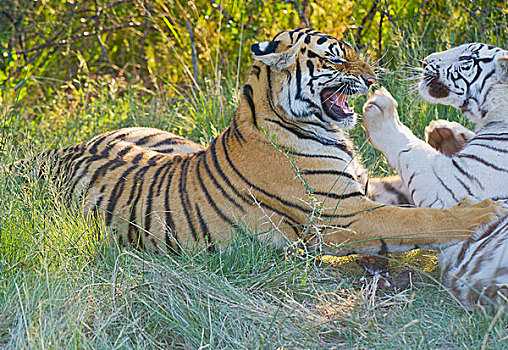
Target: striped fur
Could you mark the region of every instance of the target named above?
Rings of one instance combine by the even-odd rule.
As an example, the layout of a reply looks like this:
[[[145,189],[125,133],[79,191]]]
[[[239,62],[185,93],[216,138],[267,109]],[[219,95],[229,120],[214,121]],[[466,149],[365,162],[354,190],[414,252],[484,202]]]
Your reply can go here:
[[[345,130],[355,124],[356,116],[349,108],[344,98],[367,91],[374,78],[374,73],[349,44],[313,30],[301,29],[278,34],[271,42],[254,44],[252,49],[255,60],[230,126],[205,149],[168,133],[152,129],[123,129],[100,135],[89,141],[45,154],[39,160],[39,169],[48,168],[61,179],[70,191],[83,194],[88,204],[87,209],[103,216],[107,227],[114,228],[120,242],[156,251],[177,251],[188,245],[219,245],[231,237],[231,230],[239,221],[255,228],[259,238],[280,246],[292,240],[305,242],[312,246],[323,243],[328,253],[346,254],[352,250],[379,253],[399,251],[420,247],[445,246],[471,235],[471,231],[492,218],[498,207],[490,201],[443,210],[423,208],[414,209],[383,206],[366,198],[366,176]],[[322,206],[314,223],[321,232],[304,235],[304,227],[315,210],[308,199],[307,184],[312,190],[313,196]],[[306,183],[301,182],[287,158],[293,156]],[[277,141],[278,149],[268,139]],[[278,225],[275,229],[269,221]]]
[[[370,178],[368,179],[366,192],[368,197],[374,201],[389,205],[414,205],[407,187],[399,176],[388,176],[390,177],[374,178]]]
[[[508,51],[487,45],[475,43],[463,45],[445,52],[433,54],[425,59],[423,79],[419,89],[422,97],[431,102],[451,105],[461,109],[464,114],[477,125],[476,134],[454,122],[435,121],[427,129],[428,144],[414,136],[409,129],[402,125],[397,114],[397,103],[385,89],[377,91],[364,107],[364,124],[373,145],[384,153],[388,161],[398,172],[406,185],[415,204],[422,207],[445,208],[455,204],[467,195],[477,201],[489,198],[508,203]],[[471,307],[478,299],[480,293],[484,292],[491,295],[498,290],[505,294],[508,289],[508,260],[504,258],[508,245],[507,217],[474,234],[473,239],[443,250],[441,255],[444,283],[467,307]]]
[[[443,283],[458,299],[463,305],[470,309],[476,304],[490,306],[494,303],[505,303],[508,299],[508,215],[500,220],[496,221],[475,233],[471,239],[444,249],[439,257],[439,263],[443,271]]]

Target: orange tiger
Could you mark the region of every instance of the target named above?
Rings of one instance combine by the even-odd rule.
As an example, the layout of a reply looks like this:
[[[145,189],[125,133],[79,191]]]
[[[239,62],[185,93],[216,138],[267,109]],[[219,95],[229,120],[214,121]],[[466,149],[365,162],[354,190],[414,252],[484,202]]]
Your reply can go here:
[[[252,45],[254,62],[242,92],[241,100],[229,127],[204,149],[189,141],[164,131],[146,128],[127,128],[103,134],[83,143],[46,153],[38,159],[40,170],[49,169],[69,191],[83,195],[88,203],[86,209],[103,216],[107,227],[115,231],[119,242],[157,251],[177,251],[188,245],[219,245],[231,239],[233,226],[243,222],[254,229],[258,238],[280,246],[292,242],[304,242],[311,246],[322,244],[329,253],[343,255],[353,251],[379,253],[402,251],[419,247],[433,248],[450,244],[469,237],[474,230],[494,218],[499,207],[491,200],[472,205],[466,203],[447,209],[389,207],[372,201],[366,196],[368,179],[346,131],[355,124],[357,117],[347,102],[353,95],[366,93],[376,78],[372,69],[348,43],[312,29],[298,29],[279,33],[272,41]],[[303,228],[315,213],[313,224],[321,230],[308,233]],[[288,157],[297,160],[298,170],[288,161]],[[309,204],[309,196],[314,198],[318,209]],[[378,186],[380,182],[375,180],[371,186]]]

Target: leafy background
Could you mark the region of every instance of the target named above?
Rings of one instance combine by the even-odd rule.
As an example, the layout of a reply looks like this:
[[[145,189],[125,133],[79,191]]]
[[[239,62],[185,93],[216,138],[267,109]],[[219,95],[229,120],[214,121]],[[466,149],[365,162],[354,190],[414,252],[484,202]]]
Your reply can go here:
[[[43,181],[21,179],[8,168],[12,162],[50,148],[78,142],[109,130],[127,126],[150,126],[169,130],[205,145],[227,126],[238,101],[238,90],[249,67],[251,43],[267,40],[280,31],[306,25],[354,43],[363,56],[378,67],[381,81],[399,100],[401,120],[420,136],[430,120],[444,117],[470,125],[455,109],[423,103],[415,91],[421,59],[429,53],[471,41],[483,41],[508,49],[508,1],[372,0],[229,1],[131,0],[3,0],[0,6],[0,348],[319,348],[461,348],[506,349],[508,321],[504,308],[466,312],[440,285],[435,252],[415,251],[391,257],[390,265],[393,273],[410,268],[413,272],[408,288],[386,292],[350,258],[336,259],[326,264],[311,256],[276,250],[245,238],[252,228],[240,228],[229,249],[217,252],[190,251],[180,256],[160,256],[116,247],[101,239],[106,233],[91,229],[90,223],[81,216],[78,203],[72,207],[58,200],[60,190]],[[351,132],[366,166],[379,175],[392,173],[382,156],[368,145],[360,126]],[[360,113],[361,97],[355,107]]]

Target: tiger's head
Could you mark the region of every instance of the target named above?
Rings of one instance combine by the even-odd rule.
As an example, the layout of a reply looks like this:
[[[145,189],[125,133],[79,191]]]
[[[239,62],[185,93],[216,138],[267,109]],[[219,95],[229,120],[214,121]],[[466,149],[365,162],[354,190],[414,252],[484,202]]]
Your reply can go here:
[[[272,41],[259,43],[252,45],[253,58],[259,62],[256,66],[265,65],[267,70],[268,98],[272,108],[277,110],[292,123],[305,124],[307,129],[314,129],[314,133],[327,132],[333,132],[338,127],[346,130],[352,127],[356,122],[357,117],[350,105],[350,98],[355,95],[365,93],[376,80],[374,71],[367,63],[361,60],[353,47],[349,44],[336,38],[308,28],[303,28],[295,30],[282,32],[275,36]]]
[[[423,76],[419,88],[419,93],[423,98],[432,103],[438,103],[453,106],[460,109],[471,121],[477,122],[483,118],[489,110],[486,99],[496,85],[508,84],[508,51],[489,45],[481,43],[469,43],[445,51],[432,54],[425,58],[423,65]]]

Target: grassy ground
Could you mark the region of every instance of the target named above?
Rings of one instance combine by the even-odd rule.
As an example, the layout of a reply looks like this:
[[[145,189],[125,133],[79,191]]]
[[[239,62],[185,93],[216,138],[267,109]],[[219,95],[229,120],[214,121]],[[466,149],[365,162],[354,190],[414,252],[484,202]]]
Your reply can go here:
[[[290,251],[280,251],[249,240],[244,232],[250,228],[239,229],[229,248],[221,252],[188,251],[181,256],[163,256],[130,250],[126,251],[97,238],[105,235],[102,230],[92,227],[80,214],[78,203],[71,207],[57,200],[59,190],[48,183],[37,181],[27,183],[9,171],[9,164],[14,160],[53,147],[70,144],[119,127],[139,125],[163,128],[206,144],[226,126],[236,105],[236,81],[232,79],[219,84],[210,83],[197,100],[181,96],[169,100],[159,96],[141,98],[136,88],[128,88],[119,93],[114,81],[93,82],[74,93],[71,101],[63,92],[45,105],[29,109],[21,107],[14,97],[3,106],[0,163],[0,348],[203,348],[254,349],[258,348],[313,349],[469,348],[502,349],[508,346],[507,316],[465,312],[441,287],[434,252],[420,251],[395,256],[391,265],[395,273],[410,266],[416,271],[408,288],[397,292],[378,291],[374,282],[358,283],[365,274],[351,258],[337,259],[333,264],[319,263],[313,256],[301,256]],[[430,120],[442,115],[464,122],[456,111],[444,107],[427,105],[416,96],[412,70],[400,64],[400,69],[384,74],[382,84],[388,87],[399,101],[401,119],[420,136]],[[361,127],[351,132],[366,164],[378,175],[391,173],[382,157],[367,144]],[[402,45],[392,49],[400,52],[399,62],[410,62],[413,57],[423,57],[427,52],[414,47],[409,51]],[[363,101],[361,97],[357,104],[358,111]]]

